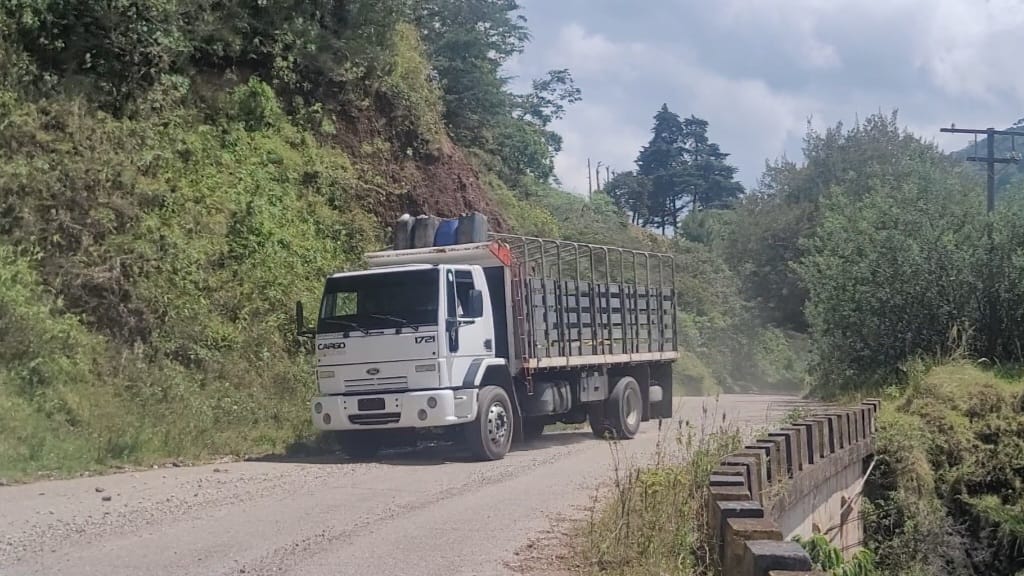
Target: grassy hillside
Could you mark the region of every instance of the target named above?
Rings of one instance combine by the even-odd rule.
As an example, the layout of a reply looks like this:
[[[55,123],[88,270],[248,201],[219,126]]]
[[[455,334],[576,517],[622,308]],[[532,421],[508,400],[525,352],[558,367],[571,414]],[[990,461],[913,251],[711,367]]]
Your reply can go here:
[[[342,151],[324,146],[288,121],[267,86],[255,80],[228,91],[213,123],[185,110],[151,119],[116,119],[69,98],[30,103],[8,96],[6,117],[0,132],[0,205],[7,216],[3,221],[4,318],[0,325],[4,362],[0,365],[5,399],[21,407],[4,423],[21,432],[0,441],[0,475],[122,461],[145,462],[162,456],[190,458],[278,447],[303,430],[304,400],[310,392],[306,355],[291,337],[288,301],[315,298],[325,273],[356,264],[365,249],[380,245],[380,228],[365,207],[383,200],[360,189],[358,170]],[[26,447],[44,445],[64,435],[75,438],[74,458]]]

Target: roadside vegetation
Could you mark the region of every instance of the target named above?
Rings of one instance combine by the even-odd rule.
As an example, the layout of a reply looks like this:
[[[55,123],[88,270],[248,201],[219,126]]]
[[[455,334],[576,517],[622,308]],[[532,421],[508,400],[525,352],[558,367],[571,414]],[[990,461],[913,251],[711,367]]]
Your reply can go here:
[[[835,563],[834,552],[810,539],[802,544],[818,555],[818,565],[833,574],[868,573],[903,575],[983,574],[1018,575],[1022,569],[1022,509],[1024,386],[1020,377],[1024,270],[1023,193],[1010,182],[999,190],[998,210],[990,217],[984,210],[983,184],[976,171],[899,126],[897,116],[876,114],[853,126],[807,131],[802,162],[782,160],[768,166],[758,186],[727,210],[709,209],[685,217],[680,228],[686,236],[722,260],[744,301],[752,304],[762,323],[782,333],[806,336],[809,350],[806,376],[815,397],[844,401],[867,395],[884,397],[879,436],[879,462],[869,480],[864,511],[870,551],[854,562]],[[611,554],[584,571],[591,574],[708,574],[689,546],[703,534],[689,519],[700,512],[681,512],[668,521],[650,514],[649,534],[673,533],[682,525],[686,533],[674,539],[682,549],[649,544],[659,549],[657,561],[643,555],[646,544],[619,543],[614,529],[584,531],[592,549]],[[598,517],[607,524],[622,523],[622,502],[643,502],[631,523],[648,510],[678,510],[673,493],[650,491],[645,480],[673,473],[674,464],[632,470]],[[717,453],[710,450],[694,457],[694,465]]]
[[[869,546],[875,551],[877,564],[881,573],[908,576],[940,574],[986,574],[1017,575],[1024,567],[1024,484],[1024,378],[1018,371],[994,368],[958,359],[931,368],[919,363],[911,368],[906,388],[893,391],[882,410],[879,421],[877,472],[868,486],[869,505],[863,509]]]

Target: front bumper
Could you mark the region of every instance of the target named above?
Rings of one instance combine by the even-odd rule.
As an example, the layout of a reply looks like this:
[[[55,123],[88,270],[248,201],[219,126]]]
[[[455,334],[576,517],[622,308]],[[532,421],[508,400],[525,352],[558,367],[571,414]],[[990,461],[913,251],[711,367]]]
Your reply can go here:
[[[396,393],[352,396],[317,396],[311,400],[311,415],[314,426],[320,430],[349,430],[423,428],[454,425],[471,421],[475,418],[477,410],[477,389],[445,390],[421,390]],[[364,405],[376,402],[377,406],[360,408],[361,400]]]

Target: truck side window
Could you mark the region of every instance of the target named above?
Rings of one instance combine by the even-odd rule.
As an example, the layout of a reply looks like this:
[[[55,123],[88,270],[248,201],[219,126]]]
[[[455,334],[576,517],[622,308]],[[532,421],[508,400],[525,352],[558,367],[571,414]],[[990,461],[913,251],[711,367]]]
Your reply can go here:
[[[479,314],[475,316],[471,316],[464,314],[464,310],[468,309],[469,295],[469,291],[475,288],[472,273],[468,271],[455,271],[455,279],[456,291],[458,303],[459,317],[464,318],[477,318],[481,317]]]

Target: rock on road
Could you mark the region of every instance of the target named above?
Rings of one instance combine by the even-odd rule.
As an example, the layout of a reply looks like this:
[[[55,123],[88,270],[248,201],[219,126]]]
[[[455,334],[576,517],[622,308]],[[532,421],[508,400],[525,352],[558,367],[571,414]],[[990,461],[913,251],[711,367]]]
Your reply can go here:
[[[286,462],[249,462],[162,469],[0,488],[0,575],[124,576],[275,574],[311,576],[376,575],[499,575],[515,573],[506,563],[531,537],[549,528],[553,514],[571,514],[592,499],[596,488],[611,477],[615,460],[609,443],[592,437],[588,431],[552,432],[492,463],[471,462],[450,447],[428,447],[390,454],[373,463],[353,463],[339,457]],[[675,419],[698,422],[706,405],[711,419],[747,426],[767,425],[800,401],[788,396],[725,395],[719,398],[680,398]],[[653,453],[659,437],[658,422],[645,423],[636,439],[621,443],[621,458],[641,459]]]

